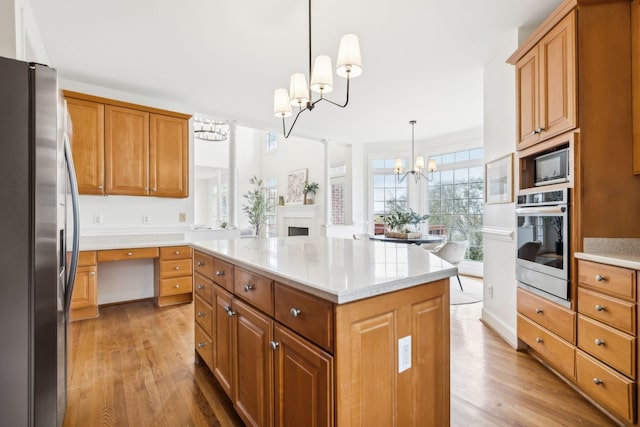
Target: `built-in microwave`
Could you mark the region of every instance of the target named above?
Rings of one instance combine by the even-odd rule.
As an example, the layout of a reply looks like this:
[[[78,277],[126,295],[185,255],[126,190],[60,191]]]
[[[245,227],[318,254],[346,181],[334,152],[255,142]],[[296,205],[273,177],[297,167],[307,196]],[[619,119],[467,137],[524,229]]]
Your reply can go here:
[[[569,161],[568,148],[564,148],[543,155],[537,156],[534,161],[535,178],[534,182],[535,186],[540,186],[566,182],[569,182]]]

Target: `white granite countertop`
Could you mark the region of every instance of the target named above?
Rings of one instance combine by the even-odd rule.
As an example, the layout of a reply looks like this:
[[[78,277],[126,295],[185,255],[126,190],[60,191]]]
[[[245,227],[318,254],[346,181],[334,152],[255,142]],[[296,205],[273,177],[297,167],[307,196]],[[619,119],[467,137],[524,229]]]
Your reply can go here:
[[[640,239],[636,238],[584,238],[584,252],[575,252],[575,257],[579,259],[601,263],[638,270],[640,270]]]
[[[336,238],[289,237],[284,238],[217,240],[191,242],[191,247],[243,267],[249,268],[282,283],[339,304],[374,296],[457,275],[457,268],[416,245]]]

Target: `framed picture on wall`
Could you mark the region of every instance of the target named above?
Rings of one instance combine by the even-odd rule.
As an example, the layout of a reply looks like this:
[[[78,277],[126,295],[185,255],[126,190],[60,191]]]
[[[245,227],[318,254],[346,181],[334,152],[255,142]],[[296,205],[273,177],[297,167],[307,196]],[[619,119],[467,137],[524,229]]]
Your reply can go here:
[[[303,204],[304,202],[303,186],[307,180],[307,169],[301,169],[295,171],[289,172],[287,176],[287,188],[286,195],[285,204]]]
[[[485,164],[485,201],[487,204],[500,203],[509,203],[513,202],[513,152],[507,155]]]

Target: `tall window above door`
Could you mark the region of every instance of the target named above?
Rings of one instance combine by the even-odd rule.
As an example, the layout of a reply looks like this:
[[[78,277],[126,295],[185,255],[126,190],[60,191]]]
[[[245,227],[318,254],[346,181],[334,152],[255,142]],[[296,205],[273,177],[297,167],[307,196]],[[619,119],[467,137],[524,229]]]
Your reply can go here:
[[[372,196],[373,204],[373,222],[375,225],[374,233],[379,234],[384,233],[384,225],[381,218],[388,213],[390,208],[397,204],[406,207],[408,202],[407,185],[408,180],[405,180],[401,183],[397,183],[394,171],[395,162],[395,158],[387,159],[374,159],[372,163],[372,184],[373,192]],[[402,166],[406,168],[406,160],[402,160],[405,164]]]

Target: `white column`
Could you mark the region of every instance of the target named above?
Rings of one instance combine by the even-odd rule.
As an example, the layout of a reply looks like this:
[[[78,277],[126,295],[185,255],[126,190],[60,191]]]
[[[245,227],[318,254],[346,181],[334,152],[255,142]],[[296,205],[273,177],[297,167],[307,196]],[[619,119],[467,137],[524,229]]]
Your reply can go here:
[[[229,214],[228,223],[230,228],[238,228],[238,197],[237,174],[237,143],[236,145],[237,125],[233,121],[229,123],[229,193],[228,197],[229,207]]]
[[[216,212],[216,216],[220,222],[222,218],[222,196],[223,192],[222,175],[222,171],[219,167],[217,171],[216,190],[216,207],[215,205]],[[227,219],[226,218],[228,224],[228,217]]]
[[[324,146],[324,189],[325,187],[324,196],[324,207],[325,205],[324,213],[325,237],[329,232],[328,228],[332,226],[332,219],[331,215],[332,211],[332,197],[331,193],[330,172],[330,151],[329,147],[330,143],[328,139],[323,140]]]

